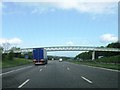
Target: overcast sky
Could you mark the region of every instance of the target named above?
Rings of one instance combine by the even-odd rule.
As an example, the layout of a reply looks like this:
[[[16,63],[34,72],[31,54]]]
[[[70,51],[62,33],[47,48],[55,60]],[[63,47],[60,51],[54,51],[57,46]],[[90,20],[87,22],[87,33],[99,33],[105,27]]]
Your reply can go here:
[[[1,4],[0,3],[0,7],[2,7],[2,18],[2,22],[3,26],[2,27],[2,38],[0,38],[0,44],[3,43],[7,42],[11,43],[11,44],[22,48],[25,47],[32,47],[61,46],[77,45],[78,46],[105,46],[109,43],[118,41],[118,3],[116,2],[86,2],[41,2],[37,3],[25,2],[5,2]],[[49,54],[55,55],[74,56],[80,52],[53,52]]]

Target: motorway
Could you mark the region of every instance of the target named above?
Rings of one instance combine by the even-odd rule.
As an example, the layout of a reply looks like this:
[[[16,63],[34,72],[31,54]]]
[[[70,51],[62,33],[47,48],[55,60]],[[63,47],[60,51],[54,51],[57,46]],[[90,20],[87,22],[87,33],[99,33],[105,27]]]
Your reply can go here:
[[[103,69],[91,67],[88,66],[75,64],[68,62],[62,61],[64,62],[60,62],[56,60],[52,61],[48,61],[48,64],[46,65],[42,65],[36,66],[32,64],[28,65],[20,66],[12,68],[7,69],[3,69],[3,70],[2,74],[0,74],[2,77],[2,88],[118,88],[118,71],[115,71]]]

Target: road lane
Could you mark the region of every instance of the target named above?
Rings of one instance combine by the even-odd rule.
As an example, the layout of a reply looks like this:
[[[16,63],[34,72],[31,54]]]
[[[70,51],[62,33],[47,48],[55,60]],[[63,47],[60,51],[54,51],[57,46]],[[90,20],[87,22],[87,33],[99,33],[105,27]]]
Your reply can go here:
[[[90,88],[95,87],[84,80],[80,77],[80,73],[77,77],[76,74],[73,73],[66,69],[67,68],[67,64],[63,62],[53,61],[52,61],[50,62],[49,63],[46,68],[44,67],[42,71],[43,72],[40,72],[36,74],[31,78],[30,77],[30,82],[28,83],[24,86],[22,87],[25,88],[85,88],[90,87],[92,87]],[[63,65],[63,63],[65,67],[64,68],[62,67]]]
[[[6,88],[17,88],[23,83],[27,80],[29,79],[30,80],[21,87],[22,88],[117,88],[118,86],[118,72],[116,72],[94,68],[81,65],[74,64],[69,62],[49,61],[47,65],[34,66],[34,64],[32,68],[30,68],[26,69],[15,72],[5,75],[4,74],[2,78],[3,83],[3,87]]]
[[[78,76],[80,72],[82,75],[83,76],[84,76],[91,79],[93,82],[94,80],[95,87],[96,85],[99,89],[99,87],[102,88],[100,87],[105,88],[114,88],[118,87],[118,74],[119,72],[107,70],[102,69],[98,68],[89,67],[84,65],[75,64],[73,63],[65,62],[67,65],[68,66],[70,67],[72,72],[77,74]]]
[[[10,71],[5,72],[0,74],[0,76],[3,75],[15,72],[25,69],[32,67],[33,66],[28,66],[21,68],[12,70]]]
[[[37,67],[33,65],[31,68],[27,68],[19,71],[10,73],[8,74],[2,75],[2,87],[5,88],[17,88],[18,86],[19,85],[25,81],[25,80],[29,78],[35,73],[36,73],[37,70],[37,73],[39,69],[43,67],[41,66]],[[15,70],[16,70],[16,69],[15,68]]]

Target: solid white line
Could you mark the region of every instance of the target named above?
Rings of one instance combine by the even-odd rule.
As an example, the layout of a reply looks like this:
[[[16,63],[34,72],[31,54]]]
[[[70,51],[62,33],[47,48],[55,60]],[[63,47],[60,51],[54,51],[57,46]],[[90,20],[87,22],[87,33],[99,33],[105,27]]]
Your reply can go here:
[[[93,82],[89,80],[82,76],[80,77],[82,78],[88,82],[91,83]]]
[[[28,79],[23,83],[17,88],[20,88],[26,84],[30,79]]]
[[[84,66],[90,67],[94,68],[106,70],[111,71],[120,72],[119,70],[110,69],[99,67],[91,66],[85,65],[81,65]]]
[[[32,67],[33,66],[30,66],[26,67],[14,70],[3,73],[0,74],[0,76],[3,75],[11,73],[17,71],[28,68]]]
[[[68,67],[67,70],[70,70]]]
[[[42,69],[39,70],[42,71]]]

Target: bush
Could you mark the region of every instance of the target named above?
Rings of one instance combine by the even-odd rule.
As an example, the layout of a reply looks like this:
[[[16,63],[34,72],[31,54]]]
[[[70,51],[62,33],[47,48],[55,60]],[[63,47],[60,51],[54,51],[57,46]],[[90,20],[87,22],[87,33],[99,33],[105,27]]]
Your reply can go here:
[[[120,55],[116,55],[118,56],[105,57],[98,59],[95,60],[98,62],[111,63],[120,63],[120,58],[119,60],[120,56]]]
[[[12,49],[8,55],[8,60],[13,60],[14,58],[14,54]]]
[[[5,60],[14,60],[14,55],[13,51],[8,52],[10,53],[4,53],[2,54],[2,58],[3,62]]]

